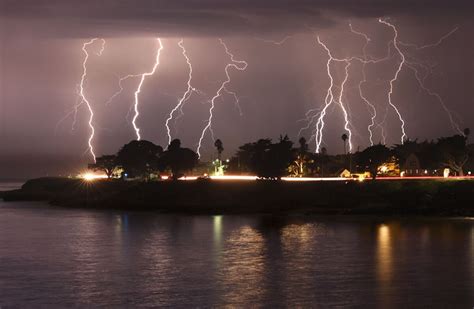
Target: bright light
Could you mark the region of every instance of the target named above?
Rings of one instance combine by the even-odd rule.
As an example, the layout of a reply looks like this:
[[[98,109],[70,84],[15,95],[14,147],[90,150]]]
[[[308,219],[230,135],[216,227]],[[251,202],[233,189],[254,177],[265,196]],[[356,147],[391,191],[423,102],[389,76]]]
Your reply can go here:
[[[107,175],[103,174],[99,174],[89,173],[90,172],[79,175],[79,178],[81,178],[85,180],[86,181],[93,181],[99,179],[104,179],[108,178]]]
[[[450,173],[450,169],[449,168],[445,168],[443,172],[443,176],[444,178],[448,178]]]

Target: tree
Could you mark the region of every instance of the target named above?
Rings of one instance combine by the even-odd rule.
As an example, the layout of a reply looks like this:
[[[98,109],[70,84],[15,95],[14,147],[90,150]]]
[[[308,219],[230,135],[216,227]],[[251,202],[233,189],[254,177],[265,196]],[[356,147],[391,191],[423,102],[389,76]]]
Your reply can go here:
[[[467,138],[470,134],[470,128],[465,128],[463,131],[464,134]]]
[[[357,158],[358,164],[368,169],[369,169],[373,179],[375,179],[378,171],[378,167],[390,159],[391,155],[391,151],[385,145],[379,144],[367,148],[363,151],[357,154]]]
[[[304,154],[308,152],[308,145],[306,139],[303,137],[302,136],[299,140],[299,144],[300,144],[299,150],[300,154]]]
[[[470,128],[465,128],[463,131],[465,138],[466,136],[466,142],[469,138],[469,136],[471,132],[470,133]]]
[[[288,174],[288,168],[292,162],[294,157],[294,153],[292,147],[293,144],[286,135],[285,137],[280,136],[280,139],[278,143],[272,143],[270,139],[261,139],[254,143],[249,143],[240,147],[237,154],[241,161],[247,165],[249,170],[263,178],[278,179]]]
[[[422,150],[423,144],[418,143],[417,140],[412,141],[408,139],[402,144],[396,144],[392,147],[393,153],[396,158],[400,164],[400,165],[404,165],[406,160],[410,155],[414,154],[418,156],[421,152]]]
[[[347,154],[347,145],[348,135],[344,133],[341,137],[342,141],[343,139],[344,149],[344,154]]]
[[[117,154],[117,162],[123,169],[126,174],[131,177],[149,178],[152,173],[158,169],[158,160],[163,151],[162,146],[156,145],[149,141],[143,140],[140,141],[134,140],[122,147]]]
[[[320,176],[324,176],[324,174],[326,170],[326,166],[329,161],[329,157],[327,153],[327,149],[324,147],[322,147],[320,152],[318,153],[311,154],[311,161],[310,168],[314,171],[312,172]]]
[[[299,148],[295,149],[295,154],[296,152],[295,158],[290,167],[290,171],[292,175],[301,177],[305,175],[306,173],[307,167],[306,169],[307,164],[311,161],[310,155],[308,152],[308,145],[305,138],[302,136],[299,140]]]
[[[224,150],[222,141],[219,139],[217,139],[214,144],[214,146],[215,146],[217,150],[218,156],[219,161],[221,161],[221,157],[223,150]]]
[[[192,170],[198,163],[199,158],[197,154],[190,149],[186,148],[181,148],[181,143],[179,139],[174,139],[170,144],[167,149],[160,158],[159,163],[161,170],[170,169],[172,173],[172,179],[176,180],[183,176],[184,171]]]
[[[440,164],[453,170],[460,176],[464,176],[464,172],[463,169],[469,158],[469,152],[468,148],[466,144],[467,138],[466,136],[459,135],[455,135],[451,137],[439,138],[436,147],[436,154],[440,162]]]
[[[105,173],[109,179],[113,176],[114,172],[118,169],[117,158],[117,156],[113,155],[103,155],[105,156],[98,157],[96,158],[96,162],[92,164],[89,164],[88,168],[94,171],[100,171]]]

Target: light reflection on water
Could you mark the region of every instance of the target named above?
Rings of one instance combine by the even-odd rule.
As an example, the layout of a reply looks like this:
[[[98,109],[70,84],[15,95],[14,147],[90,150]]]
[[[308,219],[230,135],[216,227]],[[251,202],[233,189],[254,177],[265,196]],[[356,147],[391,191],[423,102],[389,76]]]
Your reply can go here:
[[[392,263],[393,255],[391,240],[391,235],[390,226],[385,224],[380,224],[377,228],[377,272],[379,292],[380,297],[382,305],[385,307],[390,304],[390,291],[392,279],[393,265]]]
[[[144,213],[103,212],[54,208],[36,204],[0,203],[0,306],[87,306],[91,305],[116,306],[229,306],[246,307],[282,305],[292,307],[341,306],[397,307],[416,304],[425,306],[458,305],[468,307],[473,305],[474,243],[474,221],[446,219],[378,219],[347,217],[342,218],[239,216],[175,216]]]

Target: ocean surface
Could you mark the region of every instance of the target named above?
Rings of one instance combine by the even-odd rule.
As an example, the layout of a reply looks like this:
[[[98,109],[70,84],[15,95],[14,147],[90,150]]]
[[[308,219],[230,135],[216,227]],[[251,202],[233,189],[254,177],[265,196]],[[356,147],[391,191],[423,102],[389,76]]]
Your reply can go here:
[[[369,217],[282,217],[260,216],[192,216],[123,212],[110,212],[57,208],[38,203],[0,203],[0,307],[66,307],[77,306],[136,307],[223,307],[330,307],[341,306],[369,308],[431,307],[474,308],[474,220],[467,218],[406,219]]]
[[[24,181],[0,181],[0,191],[6,191],[10,190],[19,189],[24,183]]]

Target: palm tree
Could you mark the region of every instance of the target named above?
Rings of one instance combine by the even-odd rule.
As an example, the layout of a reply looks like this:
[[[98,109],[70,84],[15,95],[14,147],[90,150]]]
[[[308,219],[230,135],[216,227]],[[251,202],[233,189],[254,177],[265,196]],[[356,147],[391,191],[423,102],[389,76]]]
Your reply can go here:
[[[304,154],[305,153],[308,151],[308,145],[306,139],[303,137],[302,136],[299,140],[300,148],[300,153]]]
[[[342,141],[343,139],[344,147],[344,154],[347,154],[346,146],[348,138],[348,135],[344,133],[341,137]]]
[[[463,132],[465,136],[467,140],[470,134],[470,129],[469,128],[465,128],[463,131]]]
[[[221,160],[221,155],[223,151],[224,150],[222,141],[219,139],[217,139],[214,144],[215,148],[216,147],[218,155],[218,159]]]

